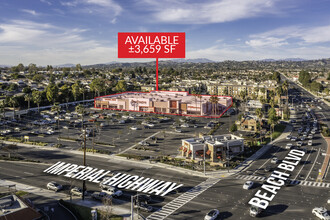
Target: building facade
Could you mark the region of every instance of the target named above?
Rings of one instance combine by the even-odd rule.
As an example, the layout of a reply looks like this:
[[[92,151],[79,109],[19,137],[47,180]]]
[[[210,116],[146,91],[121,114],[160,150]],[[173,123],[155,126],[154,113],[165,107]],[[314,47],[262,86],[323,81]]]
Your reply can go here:
[[[216,162],[222,163],[228,160],[234,156],[244,152],[244,139],[240,137],[230,134],[224,134],[226,135],[206,136],[199,138],[194,138],[186,139],[182,140],[182,145],[180,149],[181,151],[181,156],[194,160],[198,158],[204,158],[204,148],[205,150],[205,155],[207,159],[211,162],[218,163]]]
[[[163,114],[172,114],[188,116],[211,117],[220,117],[232,104],[232,98],[227,96],[191,95],[187,92],[169,91],[152,91],[148,93],[138,92],[126,92],[118,94],[96,97],[94,103],[94,108],[117,110],[132,111]]]

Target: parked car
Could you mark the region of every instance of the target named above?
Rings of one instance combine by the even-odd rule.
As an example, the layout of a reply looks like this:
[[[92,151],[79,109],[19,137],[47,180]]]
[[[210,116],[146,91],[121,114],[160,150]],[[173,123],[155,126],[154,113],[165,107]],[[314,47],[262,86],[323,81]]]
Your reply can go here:
[[[298,143],[297,141],[297,146],[301,147],[303,144],[302,140],[301,142],[300,140]]]
[[[131,130],[138,130],[138,127],[134,126],[130,127]]]
[[[47,184],[47,189],[50,190],[54,190],[56,192],[62,189],[63,189],[62,185],[59,184],[54,181],[52,181]]]
[[[204,218],[204,220],[214,220],[218,217],[220,213],[219,210],[215,209],[213,209],[209,211]]]
[[[254,183],[252,181],[248,181],[243,184],[243,189],[249,190],[250,189],[251,189]]]
[[[140,140],[139,145],[145,146],[149,146],[150,144],[150,143],[145,141],[141,141]]]
[[[116,189],[115,187],[109,186],[108,187],[102,190],[102,192],[104,192],[114,197],[119,197],[123,194],[121,190]]]
[[[330,220],[330,217],[327,212],[327,211],[328,210],[323,207],[316,207],[312,210],[312,214],[313,214],[317,217],[322,220]]]
[[[82,197],[83,193],[82,194],[82,189],[78,187],[75,187],[70,190],[71,195],[73,195],[77,196]],[[87,194],[86,190],[84,194],[87,195]]]
[[[308,143],[309,146],[312,146],[312,140],[309,140]]]
[[[182,133],[182,130],[178,128],[177,129],[176,127],[175,132],[179,133]]]

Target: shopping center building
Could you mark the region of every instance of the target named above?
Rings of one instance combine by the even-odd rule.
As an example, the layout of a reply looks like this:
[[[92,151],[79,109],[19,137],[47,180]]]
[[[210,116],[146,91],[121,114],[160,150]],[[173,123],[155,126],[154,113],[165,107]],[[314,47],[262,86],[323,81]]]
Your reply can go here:
[[[131,111],[152,113],[165,114],[172,114],[186,116],[205,117],[209,117],[213,118],[217,117],[221,117],[224,112],[232,106],[232,98],[227,96],[191,95],[187,92],[159,91],[152,91],[148,92],[127,92],[116,94],[97,97],[94,100],[94,108],[116,110]]]

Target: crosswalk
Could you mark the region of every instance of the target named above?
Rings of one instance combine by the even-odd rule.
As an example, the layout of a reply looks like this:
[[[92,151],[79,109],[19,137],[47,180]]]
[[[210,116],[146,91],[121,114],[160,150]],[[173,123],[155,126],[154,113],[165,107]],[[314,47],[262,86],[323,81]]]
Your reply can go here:
[[[312,187],[321,187],[330,188],[330,183],[317,182],[313,181],[308,181],[292,180],[290,184],[293,185],[311,186]],[[266,179],[267,178],[262,176],[244,175],[232,175],[237,179],[251,180],[258,181],[265,181]]]
[[[202,193],[206,190],[214,185],[220,181],[220,178],[209,178],[203,182],[173,200],[165,205],[159,210],[153,213],[146,218],[148,220],[158,220],[165,219],[165,218],[173,213],[181,207]]]

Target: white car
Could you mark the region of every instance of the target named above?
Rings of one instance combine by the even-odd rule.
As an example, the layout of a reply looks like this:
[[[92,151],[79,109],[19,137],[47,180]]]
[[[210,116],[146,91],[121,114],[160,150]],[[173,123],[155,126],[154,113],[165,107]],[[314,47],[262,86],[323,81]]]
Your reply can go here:
[[[220,213],[219,210],[215,209],[212,209],[212,210],[208,212],[204,218],[204,220],[214,220],[218,217]]]
[[[320,207],[320,208],[317,207],[312,210],[312,214],[313,214],[317,217],[322,220],[330,220],[330,216],[328,215],[327,211],[324,207]]]
[[[291,135],[289,135],[285,138],[288,140],[290,140],[291,139]]]
[[[56,192],[62,189],[63,188],[62,185],[59,184],[54,181],[52,181],[47,184],[47,189],[50,190],[54,190]]]
[[[291,149],[293,145],[292,143],[288,143],[285,148],[287,149]]]
[[[138,127],[134,126],[130,127],[131,130],[138,130]]]
[[[186,128],[188,128],[190,126],[186,123],[185,123],[181,125],[181,127]]]
[[[271,163],[277,164],[278,162],[278,158],[277,157],[273,157],[271,160]]]
[[[248,181],[243,184],[243,189],[247,189],[245,190],[251,189],[254,183],[252,181]]]
[[[102,190],[102,192],[104,192],[111,196],[116,197],[120,197],[123,193],[122,191],[115,188],[116,187],[108,186],[107,188]]]
[[[309,140],[308,143],[309,146],[312,146],[312,140]]]
[[[75,187],[70,190],[71,194],[72,195],[73,195],[77,196],[82,197],[82,189],[78,187]],[[87,195],[86,190],[84,194],[86,195],[86,193]]]
[[[178,133],[182,133],[182,130],[178,128],[174,128],[176,129],[174,131]]]

